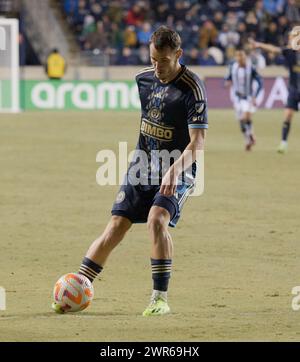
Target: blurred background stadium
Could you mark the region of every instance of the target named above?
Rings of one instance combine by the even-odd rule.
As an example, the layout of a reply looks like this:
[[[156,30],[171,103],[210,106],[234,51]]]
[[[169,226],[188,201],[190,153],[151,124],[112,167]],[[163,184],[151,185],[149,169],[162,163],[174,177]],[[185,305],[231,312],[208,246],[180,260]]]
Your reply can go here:
[[[67,0],[63,1],[49,0],[0,0],[0,13],[2,17],[19,18],[19,51],[21,88],[20,107],[24,109],[108,109],[112,107],[120,109],[138,109],[139,105],[136,99],[136,90],[133,82],[135,73],[142,67],[150,64],[148,43],[151,32],[161,24],[166,24],[176,29],[182,37],[184,52],[181,62],[192,67],[206,82],[211,107],[216,108],[232,107],[228,93],[222,86],[222,79],[226,71],[224,67],[232,61],[236,47],[242,46],[249,50],[253,64],[268,78],[265,84],[265,94],[261,94],[258,104],[264,108],[281,107],[285,101],[286,89],[282,78],[276,78],[287,75],[283,67],[277,67],[283,64],[283,57],[258,50],[248,49],[247,40],[250,37],[282,47],[286,46],[288,31],[300,20],[298,0],[223,1],[213,0],[209,1],[201,0],[172,1],[155,0],[151,1],[141,0],[132,1],[120,0],[107,1],[101,0]],[[67,84],[62,92],[65,99],[60,102],[47,102],[53,93],[57,93],[59,84],[38,84],[38,81],[47,79],[45,67],[49,55],[53,49],[58,49],[66,62],[66,70],[61,79],[73,82]],[[115,92],[119,100],[108,100],[108,104],[97,96],[95,81],[122,81],[110,88],[108,84],[99,92],[103,94]],[[67,92],[75,92],[80,100],[74,103]],[[79,89],[74,82],[85,82]],[[126,71],[121,67],[126,65]]]
[[[300,21],[299,0],[232,1],[204,0],[167,1],[93,0],[0,0],[0,28],[8,29],[5,49],[0,43],[0,112],[0,160],[1,169],[0,208],[0,283],[7,291],[7,310],[0,312],[0,341],[125,340],[299,340],[299,323],[295,322],[297,314],[291,309],[291,289],[299,283],[300,197],[299,193],[300,129],[296,114],[287,155],[277,155],[276,148],[279,140],[287,91],[287,74],[281,57],[250,49],[252,61],[264,78],[264,90],[257,101],[260,109],[253,117],[257,138],[257,145],[252,153],[244,152],[242,139],[232,106],[229,91],[223,87],[223,78],[238,46],[246,46],[249,37],[281,46],[287,45],[287,32]],[[170,291],[170,304],[174,313],[165,320],[145,321],[140,315],[147,301],[151,282],[148,260],[149,243],[143,225],[136,226],[116,250],[100,280],[95,281],[96,298],[90,309],[78,315],[56,316],[50,309],[52,287],[60,275],[77,269],[84,252],[105,226],[118,187],[101,187],[94,181],[97,169],[96,154],[100,149],[111,149],[118,152],[118,141],[129,141],[129,150],[135,147],[139,126],[139,101],[134,78],[137,71],[150,63],[148,45],[150,33],[161,23],[176,29],[182,37],[184,51],[183,62],[204,79],[207,87],[210,125],[205,155],[205,193],[187,203],[180,224],[172,232],[175,242],[174,268]],[[56,48],[67,63],[59,80],[50,78],[46,70],[48,55]],[[15,23],[4,24],[3,19],[19,19],[19,31],[14,36]]]
[[[169,25],[181,35],[185,52],[183,62],[189,65],[225,65],[233,58],[235,46],[244,45],[249,37],[253,37],[260,41],[268,42],[280,46],[286,46],[287,32],[291,26],[300,21],[299,8],[299,1],[293,0],[233,0],[229,1],[207,0],[147,0],[48,0],[0,0],[0,9],[1,15],[20,18],[20,65],[35,65],[44,64],[47,53],[54,47],[58,47],[71,65],[79,59],[87,64],[101,64],[102,61],[112,65],[142,65],[149,64],[149,56],[148,43],[151,32],[161,24]],[[282,64],[280,57],[275,58],[257,55],[257,62],[263,64]]]

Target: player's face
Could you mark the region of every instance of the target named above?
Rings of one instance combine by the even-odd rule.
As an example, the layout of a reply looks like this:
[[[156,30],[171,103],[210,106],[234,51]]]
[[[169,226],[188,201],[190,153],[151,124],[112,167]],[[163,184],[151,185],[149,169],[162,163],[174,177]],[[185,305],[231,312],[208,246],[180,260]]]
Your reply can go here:
[[[240,66],[245,66],[246,64],[246,55],[244,51],[237,51],[236,54],[236,60]]]
[[[177,51],[170,48],[166,48],[162,50],[157,50],[153,44],[150,44],[150,54],[151,62],[155,69],[155,76],[163,82],[169,81],[177,70],[179,65],[179,59],[182,53],[181,49],[177,50]]]

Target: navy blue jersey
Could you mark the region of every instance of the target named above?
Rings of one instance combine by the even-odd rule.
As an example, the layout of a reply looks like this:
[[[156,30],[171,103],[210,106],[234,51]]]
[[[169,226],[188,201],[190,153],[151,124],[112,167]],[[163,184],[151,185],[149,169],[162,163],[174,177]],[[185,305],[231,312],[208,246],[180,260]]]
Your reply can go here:
[[[285,60],[285,63],[289,71],[289,89],[295,92],[300,93],[300,53],[292,49],[288,48],[284,48],[283,50],[282,48],[282,54]]]
[[[141,104],[141,115],[140,132],[137,149],[145,151],[150,161],[150,155],[155,151],[159,151],[166,150],[170,152],[177,150],[182,153],[190,141],[189,128],[208,129],[207,112],[207,101],[205,89],[203,83],[195,73],[191,72],[187,67],[183,66],[181,70],[174,80],[168,83],[162,83],[155,75],[153,67],[146,68],[139,72],[136,77]],[[151,162],[151,168],[149,165],[147,173],[150,174],[150,168],[160,173],[160,180],[163,167],[163,160],[159,159],[153,161],[153,156]]]
[[[164,149],[171,151],[176,149],[183,152],[190,141],[189,132],[189,128],[208,128],[207,115],[207,102],[206,95],[203,83],[198,76],[182,65],[182,69],[175,79],[166,84],[160,82],[158,78],[155,76],[153,67],[146,68],[136,75],[136,80],[138,87],[141,104],[141,119],[140,134],[138,144],[138,148],[148,152],[154,149],[159,151]]]

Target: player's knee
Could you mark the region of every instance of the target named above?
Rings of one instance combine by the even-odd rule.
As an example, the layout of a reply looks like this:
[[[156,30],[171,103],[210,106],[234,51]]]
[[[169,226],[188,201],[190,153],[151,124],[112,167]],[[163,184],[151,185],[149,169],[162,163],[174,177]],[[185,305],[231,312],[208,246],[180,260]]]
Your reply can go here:
[[[109,238],[119,239],[123,238],[125,234],[128,230],[130,228],[131,224],[128,220],[120,216],[112,216],[107,232],[107,238],[111,239]]]
[[[166,227],[166,223],[165,219],[163,215],[156,214],[149,216],[149,217],[147,221],[147,226],[149,231],[154,233],[158,233],[163,231]]]

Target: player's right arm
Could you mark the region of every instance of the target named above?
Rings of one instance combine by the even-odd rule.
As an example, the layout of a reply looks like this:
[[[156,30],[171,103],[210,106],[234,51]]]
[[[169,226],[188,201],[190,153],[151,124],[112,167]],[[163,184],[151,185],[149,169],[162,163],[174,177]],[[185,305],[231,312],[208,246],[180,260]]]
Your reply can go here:
[[[280,47],[274,46],[274,45],[261,42],[258,42],[252,39],[249,39],[249,42],[251,46],[255,49],[259,48],[266,51],[272,53],[279,54],[283,51],[282,50]]]

